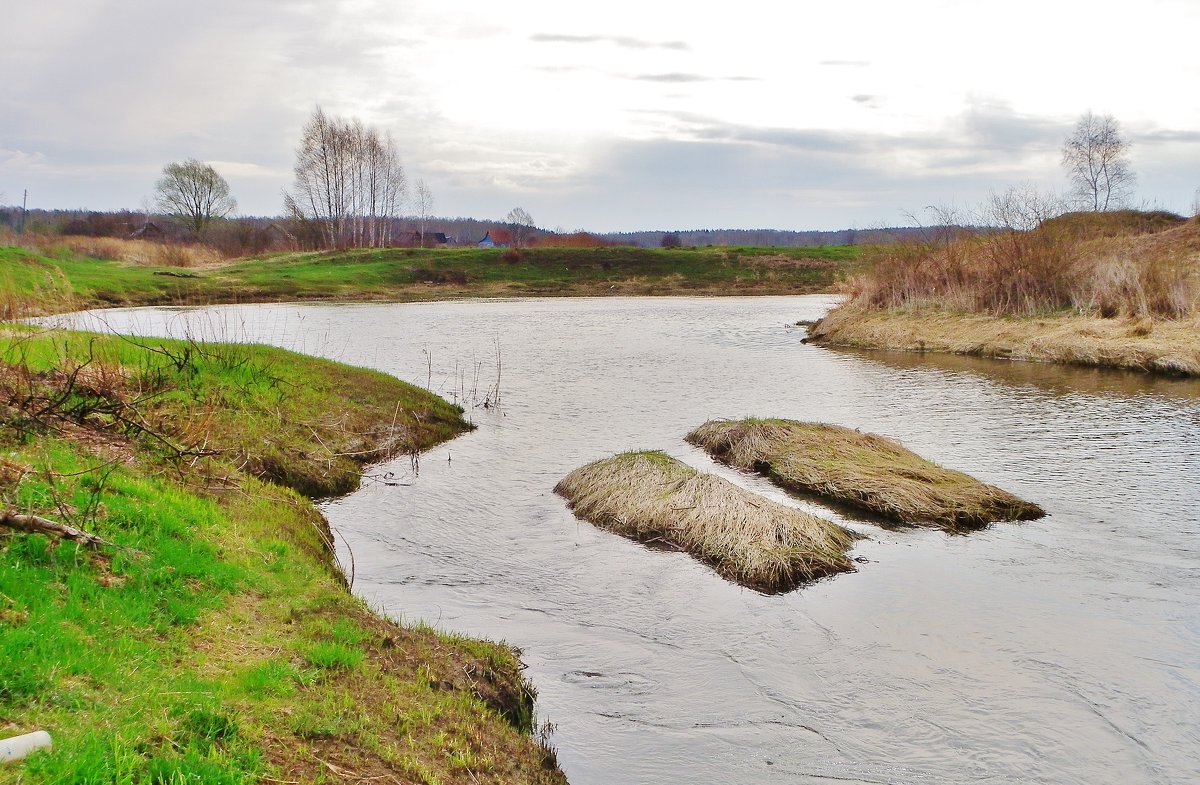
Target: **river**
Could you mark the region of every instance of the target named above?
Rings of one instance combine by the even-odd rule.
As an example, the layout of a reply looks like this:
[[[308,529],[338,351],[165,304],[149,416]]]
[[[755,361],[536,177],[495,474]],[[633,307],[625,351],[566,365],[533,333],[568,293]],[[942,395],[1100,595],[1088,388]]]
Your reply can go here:
[[[839,351],[802,344],[796,320],[817,318],[833,300],[815,297],[545,299],[382,305],[266,305],[110,311],[94,316],[116,330],[269,343],[381,370],[472,405],[499,379],[500,406],[467,410],[478,429],[422,456],[419,473],[398,486],[367,480],[358,492],[322,505],[343,540],[340,556],[354,567],[355,591],[392,617],[505,641],[521,648],[564,770],[574,785],[809,783],[1194,783],[1200,781],[1200,383],[1108,371],[946,357]],[[729,583],[684,554],[652,550],[578,521],[551,489],[562,476],[583,463],[629,449],[658,449],[775,499],[817,511],[870,536],[856,547],[858,571],[768,597]],[[892,436],[926,457],[1000,486],[1047,508],[1047,518],[958,536],[924,528],[887,530],[791,500],[764,481],[718,466],[682,438],[707,419],[750,415],[830,422]],[[404,459],[371,470],[409,474]]]

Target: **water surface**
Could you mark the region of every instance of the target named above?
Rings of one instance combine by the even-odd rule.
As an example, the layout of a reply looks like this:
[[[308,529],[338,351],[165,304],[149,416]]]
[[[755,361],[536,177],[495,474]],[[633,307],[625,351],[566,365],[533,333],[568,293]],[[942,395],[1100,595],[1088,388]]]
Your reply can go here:
[[[114,329],[267,342],[383,370],[447,396],[477,403],[499,374],[501,407],[468,411],[478,430],[427,453],[409,487],[367,481],[358,492],[323,506],[345,543],[340,556],[354,566],[356,591],[391,615],[522,647],[564,769],[574,784],[717,783],[1194,783],[1200,774],[1200,383],[1104,371],[948,357],[836,351],[801,344],[795,321],[820,316],[829,297],[704,299],[562,299],[379,305],[279,305],[109,312],[102,317]],[[997,525],[965,537],[925,529],[888,531],[821,511],[872,537],[856,548],[860,569],[781,596],[764,596],[726,582],[684,554],[651,550],[577,521],[551,489],[562,476],[583,463],[629,449],[659,449],[783,502],[787,498],[766,482],[719,466],[682,441],[686,431],[710,418],[751,415],[819,420],[886,434],[921,454],[1042,504],[1050,515],[1034,523]],[[405,472],[406,458],[375,470]]]

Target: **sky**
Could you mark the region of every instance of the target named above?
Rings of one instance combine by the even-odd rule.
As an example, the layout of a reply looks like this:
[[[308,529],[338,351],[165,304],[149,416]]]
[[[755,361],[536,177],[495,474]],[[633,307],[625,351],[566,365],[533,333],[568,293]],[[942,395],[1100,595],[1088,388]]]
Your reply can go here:
[[[1061,193],[1069,186],[1059,160],[1062,143],[1084,111],[1113,115],[1130,141],[1136,204],[1190,214],[1200,195],[1200,0],[1010,0],[1004,3],[940,0],[670,2],[615,0],[592,4],[537,0],[435,2],[431,0],[205,0],[48,0],[3,4],[0,30],[0,204],[19,204],[27,188],[30,208],[146,208],[164,164],[193,157],[210,163],[228,180],[242,215],[278,215],[289,187],[301,128],[314,109],[361,121],[395,137],[410,183],[422,179],[433,193],[435,215],[499,219],[520,205],[545,229],[604,231],[717,228],[840,229],[903,225],[922,221],[931,207],[967,210],[1011,186]]]

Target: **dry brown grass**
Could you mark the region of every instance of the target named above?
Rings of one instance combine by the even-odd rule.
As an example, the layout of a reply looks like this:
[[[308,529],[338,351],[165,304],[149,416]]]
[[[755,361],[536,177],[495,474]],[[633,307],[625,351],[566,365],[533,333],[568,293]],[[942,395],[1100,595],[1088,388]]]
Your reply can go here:
[[[78,257],[122,262],[133,265],[153,267],[203,267],[221,263],[226,261],[219,251],[207,245],[158,242],[152,240],[68,235],[16,234],[10,231],[0,231],[0,246],[17,247],[49,257]]]
[[[1096,215],[1073,214],[1045,221],[1032,230],[1002,230],[981,236],[952,232],[925,243],[904,243],[875,249],[869,272],[853,281],[852,304],[861,309],[894,309],[932,306],[945,309],[1002,316],[1034,316],[1067,309],[1109,317],[1121,315],[1180,318],[1200,313],[1200,222],[1166,214],[1127,212]]]
[[[836,426],[776,419],[768,420],[711,421],[688,433],[687,441],[703,448],[719,460],[746,471],[760,472],[784,488],[855,507],[898,521],[918,525],[936,525],[948,530],[981,526],[993,521],[1033,519],[1044,515],[1043,510],[998,488],[980,482],[964,474],[937,466],[889,439]]]
[[[931,351],[995,358],[1107,367],[1175,375],[1200,376],[1200,316],[1174,320],[1154,320],[1147,317],[1108,319],[1091,316],[1062,316],[1043,318],[1010,318],[979,314],[958,314],[932,309],[909,311],[880,311],[849,306],[838,309],[809,329],[812,340],[833,345],[920,352]]]
[[[184,245],[176,243],[161,243],[147,240],[104,237],[64,236],[48,240],[44,251],[49,255],[59,255],[55,252],[64,249],[75,255],[83,257],[124,262],[137,265],[160,267],[181,267],[185,268],[205,266],[220,262],[223,258],[215,249],[202,245]]]
[[[598,526],[643,542],[669,544],[680,548],[713,567],[722,576],[759,591],[769,593],[787,591],[805,581],[854,569],[846,553],[858,535],[826,520],[762,498],[716,476],[697,471],[660,452],[634,452],[598,461],[573,471],[556,486],[555,492],[563,496],[577,515]]]
[[[1127,211],[1101,214],[1072,214],[1046,220],[1030,231],[1004,231],[983,236],[948,233],[934,242],[879,247],[868,272],[851,281],[848,300],[808,330],[810,338],[817,342],[865,348],[947,352],[980,356],[1075,364],[1184,375],[1200,374],[1200,217],[1185,220],[1171,214]]]

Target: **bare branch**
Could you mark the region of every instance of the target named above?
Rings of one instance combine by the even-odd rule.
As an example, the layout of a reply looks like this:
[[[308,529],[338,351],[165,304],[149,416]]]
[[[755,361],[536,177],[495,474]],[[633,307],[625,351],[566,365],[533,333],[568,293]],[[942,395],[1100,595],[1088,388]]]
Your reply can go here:
[[[88,532],[38,516],[19,514],[6,509],[0,515],[0,525],[14,530],[28,533],[43,534],[65,540],[77,542],[86,547],[96,549],[103,547],[118,548],[125,547],[114,544]]]

